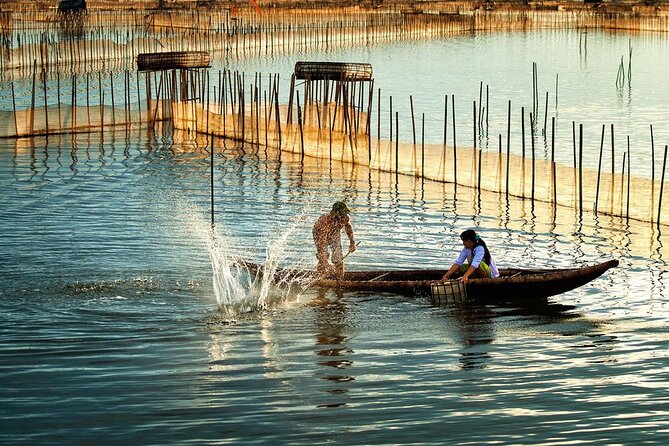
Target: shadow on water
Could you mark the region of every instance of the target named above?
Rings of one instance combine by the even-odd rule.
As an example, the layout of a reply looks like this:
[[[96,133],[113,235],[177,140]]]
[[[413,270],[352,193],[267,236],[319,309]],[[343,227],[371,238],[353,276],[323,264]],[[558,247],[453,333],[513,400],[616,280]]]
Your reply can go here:
[[[460,367],[464,370],[479,369],[484,368],[490,359],[490,356],[485,346],[492,343],[495,337],[493,324],[494,314],[489,307],[465,304],[449,308],[446,314],[452,319],[458,330],[459,340],[462,345],[459,361]]]

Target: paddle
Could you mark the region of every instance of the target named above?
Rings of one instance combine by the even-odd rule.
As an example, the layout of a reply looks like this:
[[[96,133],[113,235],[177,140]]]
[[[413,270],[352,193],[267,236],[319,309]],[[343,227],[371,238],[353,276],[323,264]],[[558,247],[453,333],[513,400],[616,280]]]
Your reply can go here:
[[[341,261],[342,261],[348,257],[353,251],[349,251],[347,254],[342,257]],[[355,244],[356,248],[358,247],[361,242],[362,241],[359,241]]]
[[[369,280],[369,282],[375,281],[380,279],[390,274],[390,272],[386,272]]]

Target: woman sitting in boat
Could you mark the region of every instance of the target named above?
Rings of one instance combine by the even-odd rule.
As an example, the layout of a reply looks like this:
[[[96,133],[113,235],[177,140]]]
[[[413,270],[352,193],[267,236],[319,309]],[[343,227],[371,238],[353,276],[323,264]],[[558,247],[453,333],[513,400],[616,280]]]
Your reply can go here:
[[[499,272],[491,255],[483,239],[473,230],[469,229],[461,233],[460,237],[463,243],[464,247],[455,262],[443,277],[443,281],[449,280],[453,276],[462,274],[462,280],[466,283],[470,277],[475,278],[494,278],[499,276]]]
[[[327,274],[334,273],[336,277],[343,277],[344,268],[341,241],[341,230],[344,229],[350,241],[349,248],[349,252],[356,251],[356,246],[354,240],[353,231],[349,216],[350,210],[343,201],[336,201],[332,207],[331,211],[319,217],[315,223],[312,232],[316,249],[316,254],[318,262],[317,270],[319,274]],[[328,257],[332,261],[332,265],[329,264]],[[329,248],[330,254],[327,253]]]

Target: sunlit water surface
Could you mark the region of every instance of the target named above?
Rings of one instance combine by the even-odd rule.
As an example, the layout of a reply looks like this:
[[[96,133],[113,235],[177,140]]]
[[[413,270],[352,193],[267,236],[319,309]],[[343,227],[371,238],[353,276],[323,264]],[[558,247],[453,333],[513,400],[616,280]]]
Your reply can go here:
[[[303,160],[248,146],[243,150],[220,140],[214,162],[216,232],[210,229],[209,151],[194,141],[179,143],[146,132],[105,136],[105,142],[66,138],[0,147],[0,256],[3,274],[0,283],[0,442],[27,444],[184,444],[188,443],[399,444],[665,443],[669,436],[669,348],[666,259],[660,232],[645,240],[648,224],[607,227],[588,216],[580,223],[568,209],[554,226],[541,214],[519,213],[495,193],[483,197],[485,211],[477,213],[469,200],[454,200],[450,187],[324,161]],[[315,262],[310,233],[312,222],[338,198],[349,202],[359,249],[347,259],[348,268],[448,267],[458,248],[457,235],[465,228],[476,227],[489,244],[500,266],[572,266],[618,257],[621,266],[584,287],[531,307],[488,306],[434,307],[427,298],[311,290],[297,295],[273,288],[233,268],[235,258],[311,267]]]

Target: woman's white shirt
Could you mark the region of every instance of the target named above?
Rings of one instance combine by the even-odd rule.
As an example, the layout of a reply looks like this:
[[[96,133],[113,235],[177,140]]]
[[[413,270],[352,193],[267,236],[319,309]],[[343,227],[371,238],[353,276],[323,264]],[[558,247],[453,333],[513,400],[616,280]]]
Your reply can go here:
[[[473,251],[467,247],[463,248],[455,263],[461,266],[467,261],[469,265],[475,267],[473,268],[478,268],[481,261],[483,261],[485,254],[485,249],[482,247],[484,246],[476,245]],[[489,266],[491,271],[492,278],[499,277],[499,272],[493,259],[491,255]]]

